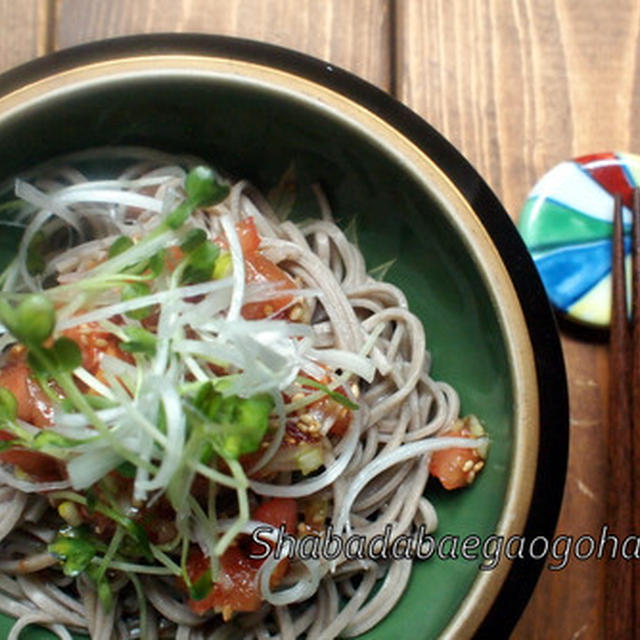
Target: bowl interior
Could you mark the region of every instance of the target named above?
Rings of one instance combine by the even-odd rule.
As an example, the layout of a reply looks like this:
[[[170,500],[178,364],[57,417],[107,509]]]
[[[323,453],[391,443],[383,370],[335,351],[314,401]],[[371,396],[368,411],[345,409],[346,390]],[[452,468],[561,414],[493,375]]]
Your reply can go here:
[[[213,82],[186,76],[104,82],[64,92],[0,120],[0,182],[54,156],[101,145],[142,145],[168,151],[195,154],[236,178],[246,177],[267,192],[293,161],[299,185],[294,214],[302,219],[319,213],[309,185],[317,181],[327,194],[337,220],[353,230],[370,269],[393,260],[385,278],[399,286],[407,295],[411,309],[424,323],[435,376],[452,384],[460,393],[463,413],[476,413],[486,425],[492,441],[488,465],[471,489],[446,493],[430,482],[427,490],[439,514],[439,535],[488,537],[494,530],[502,512],[513,450],[513,384],[504,337],[484,276],[436,197],[406,171],[399,160],[371,136],[349,125],[319,105],[313,106],[282,91],[225,80]],[[398,607],[366,637],[379,638],[402,637],[425,638],[437,637],[455,612],[477,574],[480,560],[433,559],[415,564],[409,588]],[[15,248],[16,238],[6,226],[0,235],[0,259],[9,260]],[[0,634],[10,629],[10,620],[0,620]],[[45,637],[45,633],[33,629],[25,638]]]

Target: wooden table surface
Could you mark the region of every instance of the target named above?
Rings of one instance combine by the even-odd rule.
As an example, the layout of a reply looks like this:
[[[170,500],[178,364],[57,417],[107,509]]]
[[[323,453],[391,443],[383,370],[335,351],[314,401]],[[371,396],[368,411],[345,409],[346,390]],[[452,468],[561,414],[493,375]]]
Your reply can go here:
[[[589,152],[605,150],[640,150],[640,118],[632,116],[640,106],[640,2],[636,0],[345,0],[0,0],[0,70],[64,47],[116,35],[164,31],[188,31],[235,35],[275,43],[320,57],[364,77],[411,107],[455,144],[490,184],[515,220],[531,185],[550,167],[561,160]],[[597,536],[604,519],[605,469],[604,436],[607,423],[607,348],[563,336],[563,347],[568,369],[571,407],[571,454],[559,532],[577,537],[584,533]],[[583,562],[573,559],[563,571],[545,571],[513,637],[582,640],[601,638],[603,629],[603,562],[595,560]]]

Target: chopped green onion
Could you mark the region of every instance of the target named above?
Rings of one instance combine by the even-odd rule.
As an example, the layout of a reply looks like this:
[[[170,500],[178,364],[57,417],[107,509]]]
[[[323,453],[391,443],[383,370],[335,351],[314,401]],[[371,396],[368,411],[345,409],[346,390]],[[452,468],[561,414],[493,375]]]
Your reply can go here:
[[[306,475],[317,469],[324,464],[324,457],[322,445],[319,443],[309,443],[303,442],[295,447],[295,460],[297,468],[305,475]]]

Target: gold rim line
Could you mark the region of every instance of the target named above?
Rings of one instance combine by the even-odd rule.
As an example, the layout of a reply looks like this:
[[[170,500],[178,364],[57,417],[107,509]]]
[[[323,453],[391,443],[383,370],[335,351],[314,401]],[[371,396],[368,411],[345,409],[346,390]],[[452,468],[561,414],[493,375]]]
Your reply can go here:
[[[512,385],[514,435],[510,477],[507,485],[504,504],[495,534],[506,538],[523,532],[531,501],[536,472],[539,441],[539,409],[534,355],[525,320],[515,289],[500,255],[486,230],[465,198],[451,181],[416,144],[376,114],[346,96],[323,85],[291,73],[259,64],[213,55],[158,54],[136,56],[96,62],[56,73],[19,88],[0,98],[0,122],[43,100],[94,86],[142,77],[195,77],[242,84],[252,84],[270,92],[286,94],[321,111],[357,130],[374,144],[398,161],[435,197],[450,223],[460,235],[479,270],[490,295],[505,340],[512,381],[517,380],[522,384]],[[505,557],[494,570],[479,573],[456,612],[441,634],[443,638],[463,638],[472,636],[488,612],[505,579],[511,564]]]

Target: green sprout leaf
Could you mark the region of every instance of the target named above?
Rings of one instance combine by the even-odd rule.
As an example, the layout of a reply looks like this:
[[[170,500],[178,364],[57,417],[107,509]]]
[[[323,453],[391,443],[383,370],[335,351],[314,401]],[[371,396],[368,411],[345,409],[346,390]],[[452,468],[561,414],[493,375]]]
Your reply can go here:
[[[127,340],[121,343],[120,348],[125,351],[131,353],[140,353],[148,355],[154,355],[156,350],[156,345],[157,339],[154,334],[141,327],[135,326],[129,326],[124,328],[124,332],[127,336]]]
[[[207,281],[211,279],[214,272],[216,261],[220,253],[219,247],[210,240],[201,244],[190,253],[181,280],[182,284],[194,284]]]
[[[166,264],[166,252],[163,248],[151,256],[149,260],[148,266],[151,271],[151,276],[154,278],[158,276],[163,270]]]
[[[137,468],[131,463],[127,461],[118,466],[115,470],[123,477],[129,479],[134,479],[137,472]]]
[[[189,586],[189,592],[190,598],[197,601],[202,600],[208,596],[213,588],[213,584],[211,568],[209,566],[206,571],[193,582],[190,581]]]
[[[51,351],[59,372],[71,372],[82,364],[82,353],[77,343],[73,339],[63,336],[55,340],[53,347],[52,346]]]
[[[139,297],[151,295],[151,288],[144,282],[128,282],[123,288],[121,294],[121,300],[125,302]],[[125,315],[133,319],[141,320],[149,316],[153,310],[153,306],[148,306],[128,311]]]
[[[85,570],[95,556],[97,551],[97,545],[91,540],[88,528],[85,526],[65,528],[61,531],[52,543],[48,545],[48,551],[60,560],[62,564],[64,574],[68,576],[75,577]]]
[[[185,181],[185,188],[189,202],[198,207],[211,206],[224,200],[228,195],[230,190],[228,186],[218,182],[215,173],[211,168],[204,166],[198,166],[189,171]]]
[[[134,246],[134,242],[130,237],[125,235],[121,235],[113,242],[109,249],[108,253],[108,257],[112,258],[124,252],[133,246]]]
[[[225,397],[216,390],[210,381],[200,386],[193,403],[197,411],[197,416],[205,419],[205,430],[209,441],[218,454],[227,459],[234,459],[257,450],[267,430],[269,417],[274,405],[273,399],[267,394],[258,394],[248,398],[242,398],[234,395]]]
[[[186,234],[179,248],[185,253],[189,253],[191,252],[207,240],[207,234],[203,229],[197,228],[191,228]]]
[[[58,374],[71,372],[82,364],[82,354],[80,348],[74,340],[65,336],[56,339],[51,348],[37,347],[30,349],[27,355],[27,362],[35,374],[46,380],[48,376],[54,376]]]
[[[5,299],[0,299],[0,320],[18,340],[29,346],[36,346],[42,344],[52,333],[55,327],[56,317],[54,305],[46,295],[39,293],[34,293],[24,297],[15,309],[11,307]]]

